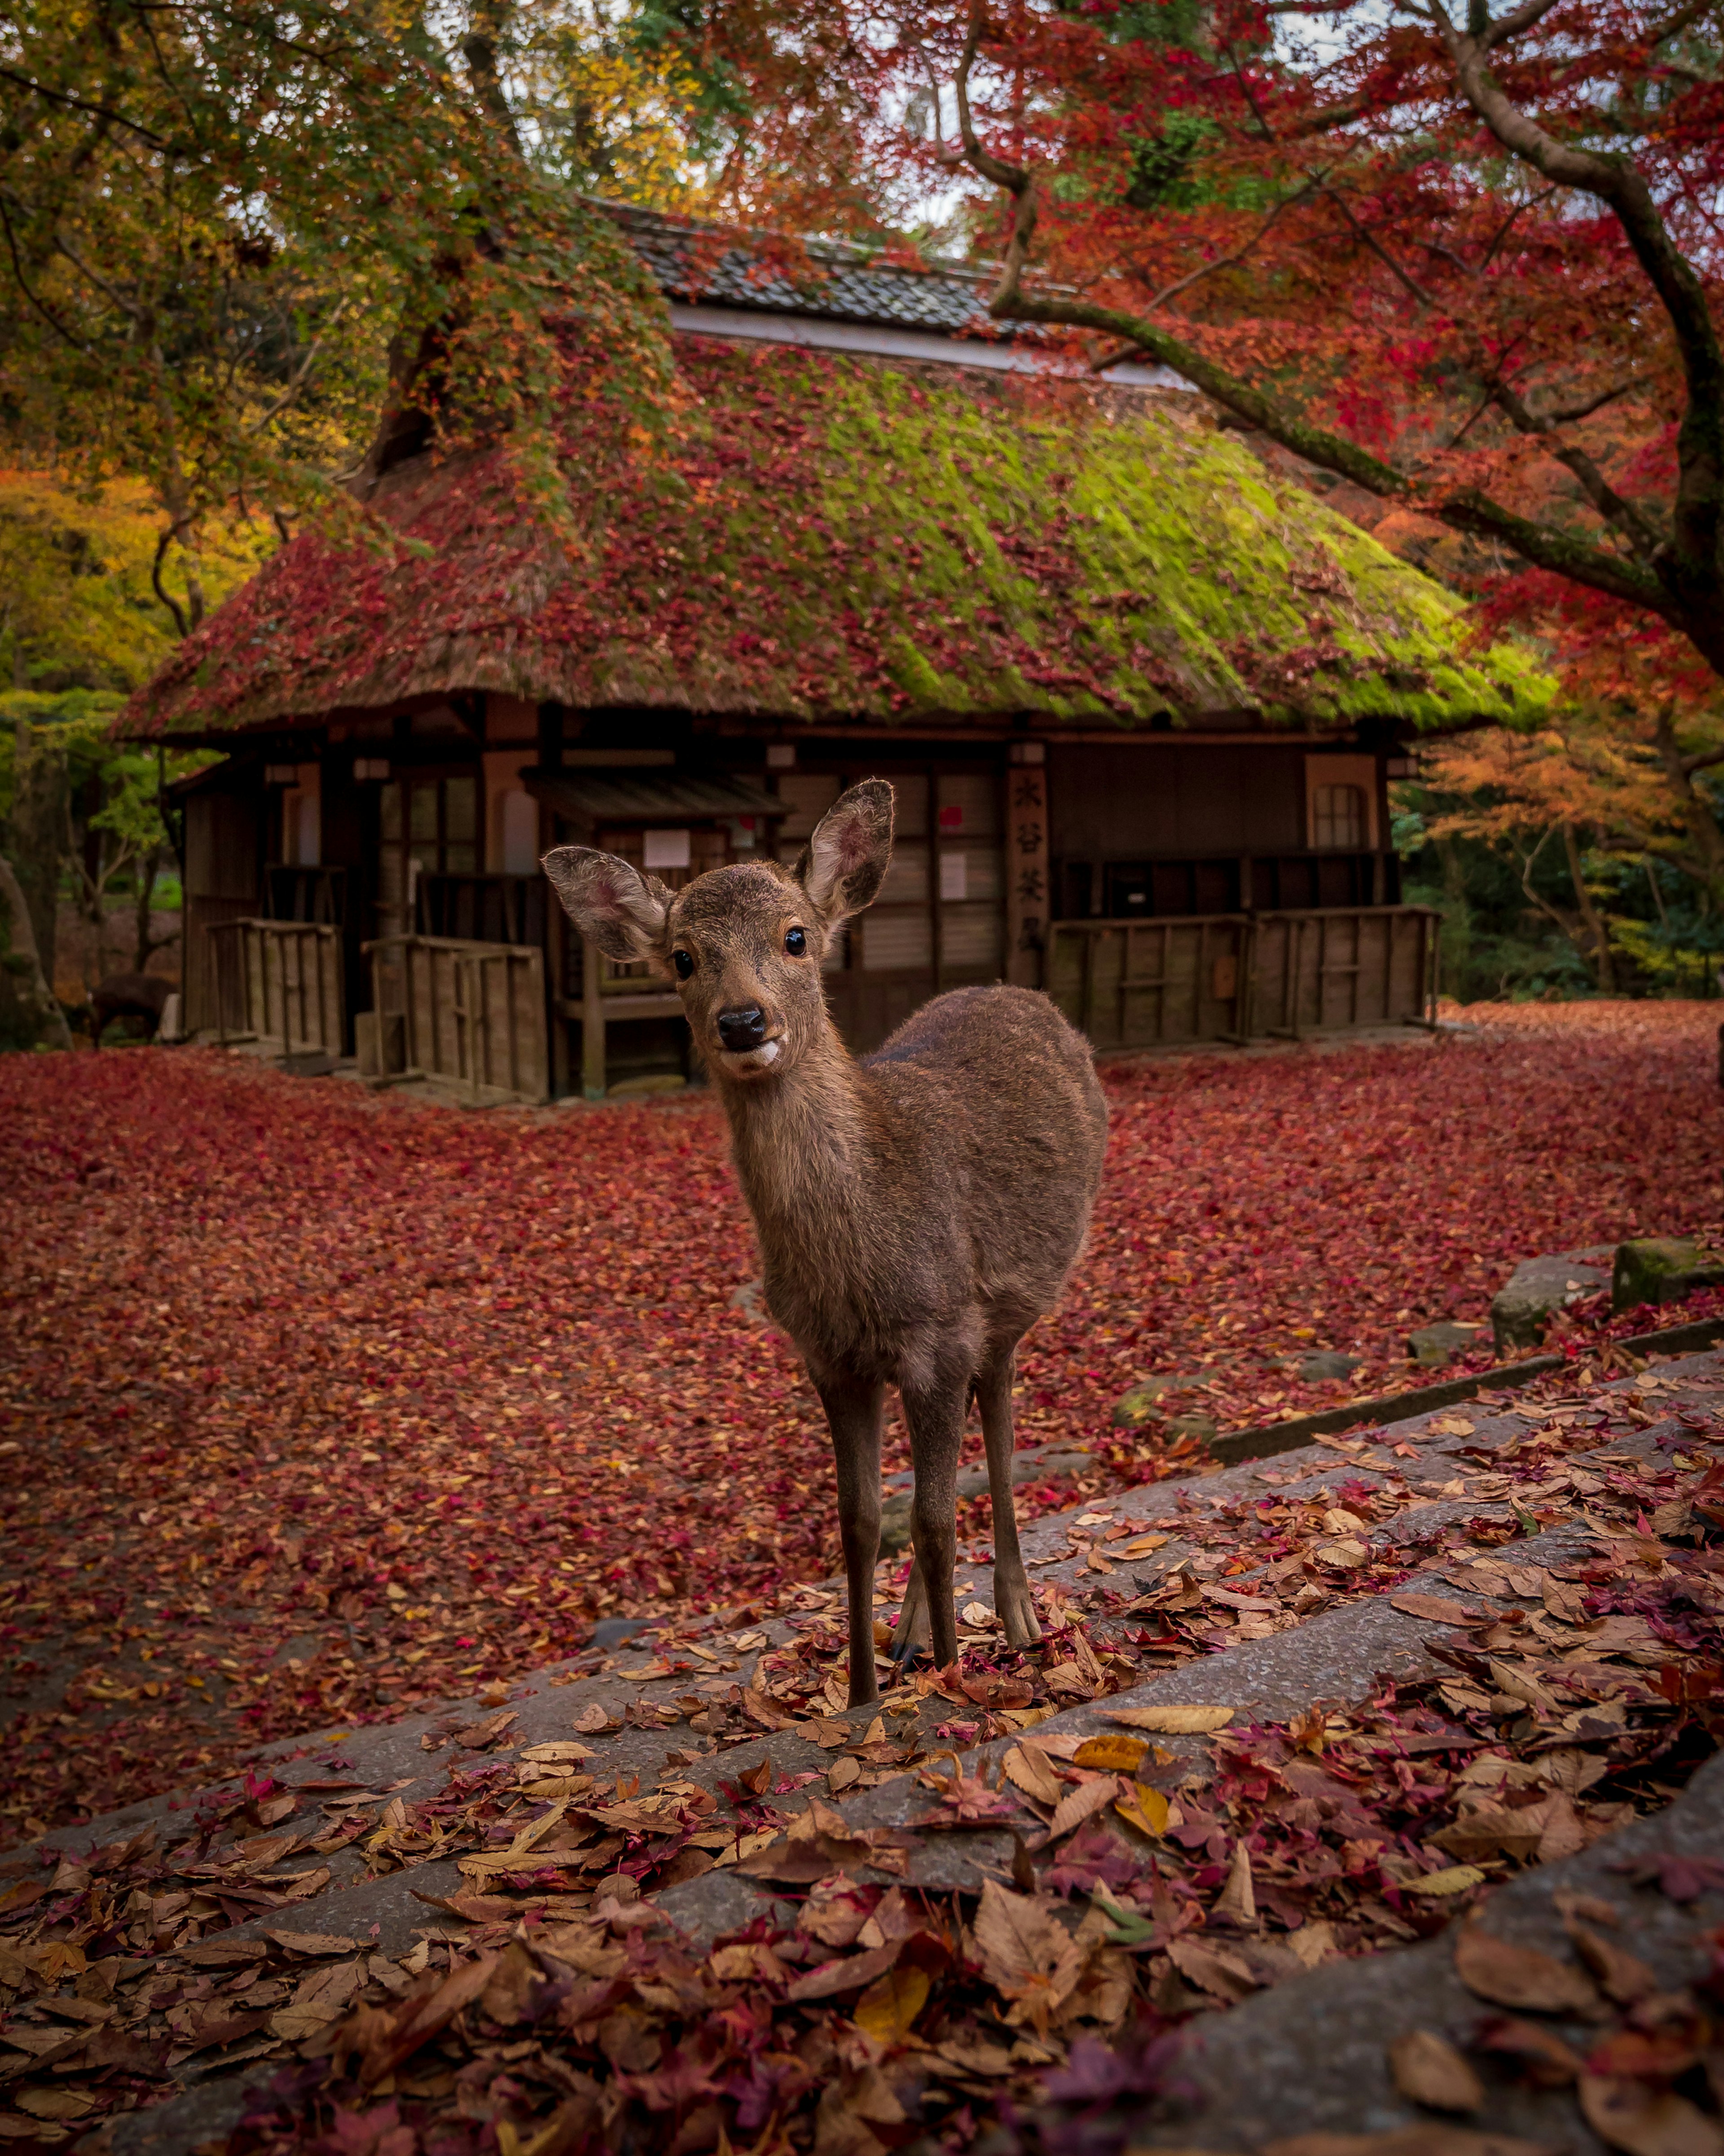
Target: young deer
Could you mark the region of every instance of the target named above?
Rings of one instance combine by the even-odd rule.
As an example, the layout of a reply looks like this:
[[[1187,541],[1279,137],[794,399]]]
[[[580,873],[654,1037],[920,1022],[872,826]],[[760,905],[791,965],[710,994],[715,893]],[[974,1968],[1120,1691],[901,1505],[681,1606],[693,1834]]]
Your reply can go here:
[[[892,845],[893,788],[874,778],[848,791],[824,818],[793,869],[766,860],[704,873],[676,893],[618,859],[585,848],[557,849],[542,864],[567,911],[588,940],[615,961],[649,961],[677,980],[695,1043],[717,1083],[731,1129],[735,1161],[763,1251],[767,1303],[803,1357],[825,1409],[834,1446],[849,1598],[849,1703],[877,1698],[871,1601],[879,1542],[880,1434],[885,1387],[898,1386],[911,1440],[915,1565],[893,1646],[900,1657],[927,1630],[940,1666],[957,1655],[952,1589],[957,1469],[970,1396],[979,1399],[993,1502],[996,1604],[1008,1643],[1023,1647],[1040,1638],[1018,1538],[1011,1481],[1014,1348],[1030,1323],[1055,1304],[1081,1245],[1101,1174],[1106,1112],[1086,1045],[1043,995],[1007,985],[959,989],[931,1000],[872,1055],[854,1060],[833,1027],[822,991],[821,962],[838,927],[879,892]]]

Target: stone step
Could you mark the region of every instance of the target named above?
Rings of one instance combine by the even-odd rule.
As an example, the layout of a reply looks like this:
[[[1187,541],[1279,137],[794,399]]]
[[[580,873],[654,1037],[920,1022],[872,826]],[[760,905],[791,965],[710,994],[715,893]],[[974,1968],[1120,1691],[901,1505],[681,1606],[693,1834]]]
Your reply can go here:
[[[1088,1500],[1026,1524],[1020,1537],[1034,1584],[1093,1584],[1081,1555],[1061,1556],[1073,1522],[1092,1513],[1143,1530],[1188,1499],[1211,1512],[1242,1496],[1296,1491],[1306,1481],[1342,1475],[1373,1488],[1398,1473],[1414,1485],[1435,1475],[1449,1480],[1462,1448],[1490,1449],[1526,1428],[1518,1409],[1470,1414],[1471,1434],[1433,1433],[1429,1412],[1386,1424],[1362,1443],[1306,1444],[1272,1456],[1275,1482],[1267,1486],[1262,1467],[1253,1460],[1194,1478],[1139,1485],[1111,1497]],[[259,1748],[255,1765],[275,1772],[284,1787],[319,1776],[335,1749],[366,1786],[406,1781],[402,1796],[414,1802],[442,1785],[443,1768],[422,1750],[422,1739],[448,1723],[476,1724],[499,1710],[488,1696],[469,1695],[397,1721],[288,1739]],[[634,1700],[669,1700],[702,1675],[702,1662],[692,1657],[670,1677],[644,1679],[657,1650],[629,1645],[596,1667],[590,1652],[536,1671],[509,1686],[506,1704],[519,1715],[508,1749],[567,1737],[579,1712],[595,1702],[618,1715]],[[85,1851],[173,1819],[195,1804],[199,1793],[180,1790],[144,1800],[79,1825],[53,1830],[25,1851]],[[663,1763],[664,1733],[629,1729],[593,1740],[595,1774],[656,1773]],[[1658,1373],[1661,1383],[1691,1381],[1696,1399],[1710,1404],[1709,1380],[1724,1388],[1724,1355],[1701,1354],[1670,1362]],[[1499,1517],[1505,1507],[1495,1502],[1423,1499],[1396,1516],[1419,1531],[1463,1512]],[[762,1635],[766,1645],[737,1654],[734,1681],[747,1685],[764,1654],[798,1636],[796,1626],[782,1618],[747,1627],[740,1636]],[[958,1570],[962,1597],[992,1606],[992,1563],[973,1553]],[[1137,1573],[1166,1572],[1203,1551],[1178,1534],[1135,1568]],[[1629,1377],[1598,1389],[1598,1398],[1632,1393],[1640,1381]],[[842,1582],[833,1579],[809,1593],[842,1597]],[[239,1785],[232,1779],[208,1785],[212,1794],[228,1794]],[[1414,1448],[1409,1457],[1393,1455],[1397,1445]]]
[[[1151,1675],[1126,1691],[1068,1708],[1037,1725],[1037,1736],[1084,1738],[1110,1729],[1109,1713],[1123,1706],[1207,1705],[1233,1707],[1243,1720],[1285,1720],[1319,1702],[1342,1707],[1368,1697],[1380,1674],[1434,1673],[1430,1621],[1395,1609],[1385,1595],[1342,1599],[1287,1627]],[[1502,1518],[1503,1501],[1437,1494],[1454,1476],[1458,1450],[1485,1451],[1528,1427],[1520,1414],[1479,1412],[1470,1431],[1432,1430],[1428,1418],[1388,1428],[1358,1448],[1311,1446],[1275,1461],[1275,1492],[1331,1480],[1379,1486],[1393,1474],[1438,1483],[1372,1528],[1373,1543],[1411,1544],[1456,1518]],[[285,1931],[372,1938],[380,1951],[399,1955],[419,1932],[459,1929],[421,1897],[446,1897],[460,1883],[456,1865],[447,1860],[374,1880],[337,1876],[318,1897],[221,1936],[235,1939]],[[511,1748],[567,1735],[575,1711],[596,1701],[613,1711],[687,1686],[688,1676],[642,1679],[649,1656],[621,1656],[606,1671],[548,1672],[514,1691]],[[244,2066],[149,2111],[115,2119],[110,2129],[115,2152],[188,2150],[232,2123],[248,2074]],[[655,1897],[659,1911],[704,1945],[771,1907],[771,1886],[725,1867],[669,1888]],[[340,1756],[369,1788],[412,1777],[403,1796],[429,1796],[442,1784],[442,1768],[418,1750],[419,1737],[445,1718],[428,1715],[343,1739]],[[909,1854],[907,1877],[928,1887],[977,1887],[987,1873],[1010,1874],[1012,1837],[998,1830],[924,1837]],[[676,1770],[683,1779],[714,1790],[768,1758],[780,1777],[818,1770],[831,1753],[793,1727],[701,1755]],[[1265,1494],[1265,1470],[1243,1466],[1193,1483],[1149,1485],[1105,1503],[1110,1517],[1134,1524],[1178,1515],[1182,1498],[1206,1515],[1233,1497]],[[912,1774],[902,1774],[834,1806],[855,1827],[900,1829],[926,1810],[930,1799]],[[629,1727],[591,1739],[590,1773],[639,1774],[644,1785],[663,1774],[666,1731]],[[1075,1589],[1095,1580],[1086,1556],[1061,1553],[1073,1513],[1036,1522],[1024,1537],[1034,1576]],[[1716,1404],[1724,1384],[1724,1355],[1701,1355],[1659,1372],[1658,1409]],[[1577,1520],[1513,1543],[1513,1562],[1532,1569],[1568,1563],[1593,1536]],[[1201,1738],[1159,1738],[1171,1760],[1143,1778],[1168,1787],[1207,1771]],[[1644,1457],[1681,1426],[1668,1419],[1565,1457],[1580,1467],[1597,1451]],[[1162,1573],[1203,1553],[1200,1540],[1176,1535],[1152,1553]],[[934,1694],[903,1720],[928,1741],[952,1705]],[[49,1841],[86,1850],[130,1822],[129,1815]],[[1014,1738],[960,1749],[967,1773],[998,1763]],[[1395,1592],[1454,1594],[1434,1568],[1417,1570]],[[280,1761],[285,1784],[317,1778],[319,1760]],[[975,1599],[988,1600],[988,1569],[980,1563],[963,1568]],[[860,1732],[875,1708],[835,1716]],[[1602,1398],[1644,1390],[1639,1379],[1602,1389]],[[775,1800],[786,1813],[805,1807],[800,1790]],[[465,1701],[453,1712],[480,1718],[487,1707]],[[757,1629],[782,1640],[792,1635],[788,1624]]]
[[[1382,2133],[1434,2124],[1434,2116],[1399,2093],[1389,2067],[1389,2046],[1421,2030],[1459,2044],[1494,2010],[1456,1977],[1453,1930],[1414,1946],[1326,1964],[1203,2019],[1183,2049],[1177,2071],[1192,2092],[1174,2120],[1133,2123],[1131,2147],[1218,2156],[1282,2143],[1304,2134]],[[1619,1828],[1579,1854],[1524,1871],[1497,1889],[1478,1921],[1491,1936],[1575,1966],[1565,1927],[1564,1898],[1587,1897],[1586,1921],[1650,1969],[1660,1992],[1672,1994],[1706,1979],[1711,1961],[1711,1931],[1724,1919],[1724,1891],[1707,1887],[1686,1904],[1665,1897],[1655,1880],[1636,1885],[1634,1874],[1663,1855],[1716,1861],[1724,1846],[1724,1754],[1714,1754],[1665,1810]],[[1481,2110],[1466,2123],[1575,2156],[1604,2156],[1606,2146],[1583,2121],[1571,2088],[1534,2088],[1486,2069]],[[1538,2021],[1584,2056],[1598,2041],[1597,2023],[1542,2014]],[[1699,2138],[1618,2145],[1701,2149],[1717,2146],[1717,2126],[1699,2122]]]

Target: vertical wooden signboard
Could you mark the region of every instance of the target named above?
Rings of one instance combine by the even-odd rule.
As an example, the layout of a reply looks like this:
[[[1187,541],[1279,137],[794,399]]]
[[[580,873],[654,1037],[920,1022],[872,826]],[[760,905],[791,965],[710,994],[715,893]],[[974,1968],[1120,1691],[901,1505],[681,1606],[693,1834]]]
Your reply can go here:
[[[1042,987],[1044,954],[1049,910],[1047,777],[1040,742],[1014,745],[1013,762],[1006,773],[1007,979],[1013,984],[1033,988]],[[1031,753],[1038,761],[1018,762],[1015,758]]]

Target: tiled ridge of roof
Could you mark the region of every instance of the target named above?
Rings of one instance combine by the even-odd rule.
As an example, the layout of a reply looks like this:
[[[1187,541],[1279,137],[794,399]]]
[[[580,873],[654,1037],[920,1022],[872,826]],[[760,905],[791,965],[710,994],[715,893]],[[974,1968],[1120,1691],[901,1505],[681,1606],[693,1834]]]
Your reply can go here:
[[[994,279],[989,271],[943,262],[926,270],[889,264],[865,248],[844,243],[810,239],[798,243],[810,267],[808,275],[796,277],[788,270],[773,237],[692,220],[676,219],[624,204],[606,203],[669,300],[690,305],[716,305],[864,325],[1004,340],[1013,336],[988,314],[987,297]]]

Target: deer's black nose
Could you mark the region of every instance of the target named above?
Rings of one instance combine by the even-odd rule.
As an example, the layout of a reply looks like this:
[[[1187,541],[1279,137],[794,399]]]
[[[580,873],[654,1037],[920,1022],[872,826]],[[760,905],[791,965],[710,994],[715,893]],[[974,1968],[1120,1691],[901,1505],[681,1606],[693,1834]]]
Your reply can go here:
[[[744,1052],[760,1046],[764,1042],[767,1029],[765,1014],[758,1004],[729,1008],[718,1013],[716,1023],[723,1046],[734,1052]]]

